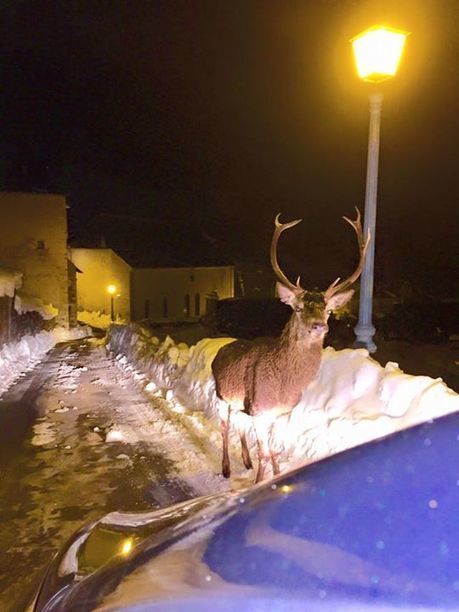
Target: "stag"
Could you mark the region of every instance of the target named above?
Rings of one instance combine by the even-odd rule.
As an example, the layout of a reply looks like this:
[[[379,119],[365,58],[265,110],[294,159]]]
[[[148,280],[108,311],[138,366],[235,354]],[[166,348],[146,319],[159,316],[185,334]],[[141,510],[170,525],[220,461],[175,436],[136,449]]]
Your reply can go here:
[[[217,395],[223,401],[220,416],[223,446],[222,471],[224,477],[230,477],[230,464],[228,448],[231,412],[241,411],[251,416],[257,441],[258,467],[256,482],[263,480],[267,464],[271,462],[274,476],[279,473],[278,454],[273,446],[271,431],[277,416],[290,413],[301,397],[303,391],[316,377],[320,365],[324,339],[328,329],[327,321],[332,312],[343,307],[351,298],[355,291],[349,287],[360,277],[370,238],[370,234],[364,241],[361,223],[360,211],[356,208],[357,216],[355,220],[343,217],[356,231],[359,249],[359,262],[354,272],[343,282],[339,277],[323,292],[306,290],[300,286],[300,276],[294,285],[282,271],[277,261],[277,243],[282,232],[300,223],[301,219],[282,224],[277,214],[270,252],[271,264],[277,278],[276,289],[280,300],[291,307],[292,313],[280,336],[275,338],[258,338],[252,341],[237,340],[225,345],[219,350],[212,363]],[[253,468],[244,428],[239,428],[243,464],[248,469]]]

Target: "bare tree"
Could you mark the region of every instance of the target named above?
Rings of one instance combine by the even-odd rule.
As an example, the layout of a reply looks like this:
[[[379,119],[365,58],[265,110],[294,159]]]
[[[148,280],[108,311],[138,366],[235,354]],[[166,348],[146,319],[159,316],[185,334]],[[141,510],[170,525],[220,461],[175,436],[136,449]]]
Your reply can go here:
[[[279,473],[278,456],[272,444],[271,429],[277,417],[290,412],[299,401],[305,388],[317,375],[320,365],[324,338],[328,330],[327,322],[330,314],[345,305],[351,298],[354,292],[350,287],[360,276],[370,237],[363,239],[360,213],[357,208],[357,217],[354,221],[343,217],[356,231],[359,249],[359,262],[354,272],[344,282],[337,278],[324,292],[308,291],[300,286],[300,277],[294,285],[280,269],[277,258],[277,245],[279,237],[283,231],[298,224],[302,219],[281,224],[277,214],[271,246],[271,264],[278,280],[276,286],[279,299],[291,307],[293,312],[279,338],[258,338],[252,341],[236,340],[222,347],[218,352],[212,364],[212,368],[218,397],[225,402],[220,414],[223,445],[222,472],[225,477],[230,477],[230,465],[228,449],[228,437],[232,411],[241,411],[252,416],[257,439],[258,459],[256,482],[262,481],[267,463],[271,461],[274,475]],[[244,428],[239,428],[243,462],[248,470],[252,465]]]

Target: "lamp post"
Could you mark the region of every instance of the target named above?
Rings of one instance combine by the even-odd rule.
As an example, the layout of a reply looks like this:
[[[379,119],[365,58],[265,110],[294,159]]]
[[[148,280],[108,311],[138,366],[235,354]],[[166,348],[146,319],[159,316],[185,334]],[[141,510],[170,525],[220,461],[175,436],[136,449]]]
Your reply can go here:
[[[107,286],[107,292],[109,293],[110,297],[110,315],[112,323],[115,319],[114,306],[114,298],[116,291],[116,286],[112,284],[111,284]]]
[[[359,320],[354,330],[356,337],[354,348],[366,348],[370,353],[374,353],[377,348],[373,340],[375,328],[372,322],[374,275],[374,261],[377,197],[380,132],[380,123],[383,94],[378,91],[371,91],[369,95],[370,111],[364,221],[364,233],[366,237],[370,231],[371,238],[362,271],[360,287]],[[392,77],[396,74],[408,33],[384,26],[374,26],[351,39],[358,76],[363,80],[370,83],[380,83]]]

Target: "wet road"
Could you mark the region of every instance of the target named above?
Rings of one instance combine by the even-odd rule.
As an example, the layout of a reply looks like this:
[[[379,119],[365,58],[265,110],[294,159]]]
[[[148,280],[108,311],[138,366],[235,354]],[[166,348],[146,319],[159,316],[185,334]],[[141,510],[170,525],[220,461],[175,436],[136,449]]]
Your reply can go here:
[[[103,346],[95,346],[93,341],[81,341],[57,346],[44,361],[7,391],[0,400],[0,542],[2,553],[0,557],[0,611],[21,610],[16,602],[35,581],[52,556],[81,524],[112,510],[149,510],[194,496],[194,492],[179,476],[173,462],[149,440],[138,438],[107,443],[104,437],[113,425],[114,418],[121,413],[132,429],[141,427],[149,407],[145,395],[106,356]]]

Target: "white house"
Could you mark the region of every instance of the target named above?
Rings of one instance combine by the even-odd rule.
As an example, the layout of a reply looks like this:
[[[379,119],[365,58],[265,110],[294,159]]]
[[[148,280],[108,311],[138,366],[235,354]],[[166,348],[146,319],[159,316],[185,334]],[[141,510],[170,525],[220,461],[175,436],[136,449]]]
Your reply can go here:
[[[131,285],[132,305],[132,320],[147,319],[153,321],[174,321],[187,320],[201,317],[207,313],[209,298],[223,298],[234,297],[234,266],[211,266],[207,267],[178,267],[133,269]]]
[[[112,296],[108,291],[109,286],[114,289],[113,298],[114,314],[128,321],[146,319],[154,322],[179,321],[197,319],[206,314],[210,299],[234,297],[234,267],[229,265],[215,266],[194,266],[133,268],[111,248],[71,248],[71,259],[80,272],[77,279],[77,299],[79,311],[97,312],[110,315]]]

